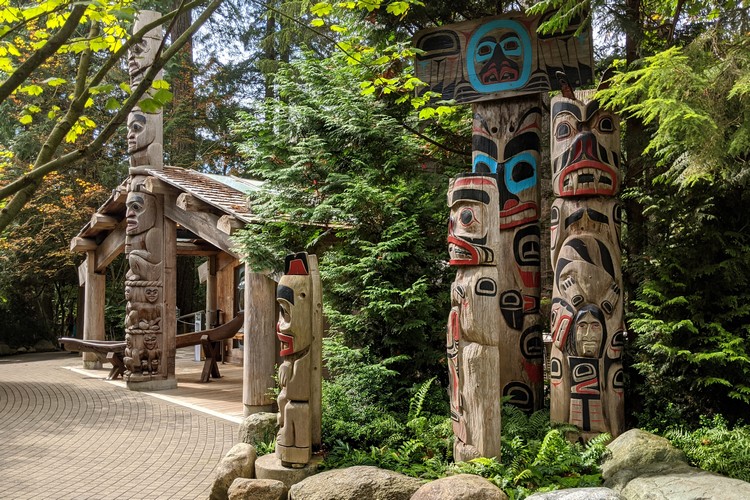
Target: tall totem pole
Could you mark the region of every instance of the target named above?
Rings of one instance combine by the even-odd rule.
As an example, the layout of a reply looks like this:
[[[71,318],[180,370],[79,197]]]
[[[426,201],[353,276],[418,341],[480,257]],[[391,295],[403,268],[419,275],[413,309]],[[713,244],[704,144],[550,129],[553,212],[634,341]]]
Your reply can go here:
[[[449,225],[450,265],[458,268],[452,291],[452,306],[448,327],[448,351],[452,419],[456,437],[455,460],[466,460],[477,456],[500,457],[500,397],[507,396],[510,402],[528,413],[543,407],[543,349],[540,310],[540,180],[542,111],[540,94],[556,87],[555,71],[563,67],[570,70],[580,85],[592,82],[592,45],[588,28],[576,37],[579,24],[574,21],[566,32],[537,37],[537,28],[545,17],[512,13],[499,17],[482,19],[421,31],[415,35],[415,45],[422,50],[416,61],[416,75],[428,84],[428,90],[442,93],[442,98],[473,104],[472,172],[451,180],[448,196],[451,213]]]
[[[624,344],[624,330],[620,238],[621,208],[616,198],[620,185],[620,134],[619,119],[611,112],[600,108],[598,102],[592,99],[595,91],[574,91],[561,74],[562,93],[551,101],[551,155],[555,201],[551,209],[551,257],[554,274],[551,319],[553,342],[550,364],[552,421],[574,424],[581,430],[583,439],[605,432],[617,437],[623,430],[624,409],[623,393],[624,385],[621,355]]]
[[[313,448],[320,447],[321,440],[321,370],[323,319],[322,314],[322,291],[317,256],[304,253],[289,254],[285,260],[285,274],[280,280],[277,287],[277,302],[279,306],[279,317],[277,325],[277,335],[281,343],[280,354],[283,360],[278,373],[280,392],[277,399],[279,408],[278,421],[280,429],[277,435],[276,455],[283,466],[301,468],[310,462]]]
[[[165,300],[165,291],[170,287],[165,283],[167,230],[163,215],[163,196],[146,191],[147,169],[163,169],[162,111],[148,113],[135,106],[128,118],[128,153],[130,157],[130,174],[126,207],[126,232],[125,249],[129,265],[125,283],[126,311],[125,328],[127,345],[124,358],[128,388],[140,390],[166,388],[176,385],[174,378],[174,332],[168,333],[174,314],[174,305]],[[131,87],[139,85],[153,63],[163,36],[160,26],[149,31],[129,52],[128,65]],[[134,24],[134,32],[161,17],[158,12],[140,11]]]

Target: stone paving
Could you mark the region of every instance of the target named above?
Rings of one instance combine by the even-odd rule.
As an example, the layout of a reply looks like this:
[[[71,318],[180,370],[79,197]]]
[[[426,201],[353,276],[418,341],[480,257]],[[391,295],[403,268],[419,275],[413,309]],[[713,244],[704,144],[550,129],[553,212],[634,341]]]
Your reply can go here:
[[[133,392],[93,377],[87,377],[64,367],[80,365],[80,359],[66,352],[0,357],[0,499],[204,499],[208,497],[214,468],[237,440],[237,424],[137,392]]]

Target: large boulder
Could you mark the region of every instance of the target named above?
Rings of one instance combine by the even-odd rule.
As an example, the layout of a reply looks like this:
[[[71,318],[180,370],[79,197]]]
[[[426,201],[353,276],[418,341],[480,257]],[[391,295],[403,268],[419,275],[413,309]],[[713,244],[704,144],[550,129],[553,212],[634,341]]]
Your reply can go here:
[[[609,453],[602,465],[602,476],[606,485],[617,473],[628,470],[636,473],[639,469],[655,464],[687,464],[687,459],[684,453],[675,447],[666,439],[638,429],[631,429],[618,437],[607,446]]]
[[[274,441],[278,430],[277,417],[277,413],[270,413],[262,412],[253,414],[245,418],[240,426],[239,433],[239,442],[257,446],[262,443],[268,443]]]
[[[729,478],[685,465],[678,465],[669,471],[654,472],[646,470],[644,474],[629,481],[621,490],[622,497],[627,500],[750,500],[750,483],[735,479]]]
[[[289,495],[289,500],[408,500],[419,489],[422,484],[420,480],[399,473],[370,466],[356,466],[350,468],[331,470],[310,477],[292,486]]]
[[[504,492],[485,478],[471,474],[459,474],[457,475],[445,477],[428,483],[422,486],[411,496],[411,500],[507,500],[508,498]]]
[[[228,500],[286,500],[288,490],[283,482],[269,479],[257,479],[237,478],[232,483],[228,491]]]
[[[0,343],[0,356],[4,356],[11,355],[15,353],[15,350],[11,349],[8,345],[4,343]]]
[[[666,439],[638,429],[633,429],[623,434],[607,446],[611,454],[602,465],[602,473],[606,486],[618,492],[625,500],[745,500],[750,499],[750,483],[707,472],[689,465],[683,452],[674,447]]]
[[[623,500],[624,497],[612,489],[601,487],[591,487],[589,488],[573,488],[533,494],[526,498],[530,500]]]
[[[254,478],[254,471],[255,461],[257,456],[255,448],[251,445],[244,443],[239,443],[231,448],[216,468],[215,475],[209,498],[211,500],[228,500],[228,489],[236,478]]]

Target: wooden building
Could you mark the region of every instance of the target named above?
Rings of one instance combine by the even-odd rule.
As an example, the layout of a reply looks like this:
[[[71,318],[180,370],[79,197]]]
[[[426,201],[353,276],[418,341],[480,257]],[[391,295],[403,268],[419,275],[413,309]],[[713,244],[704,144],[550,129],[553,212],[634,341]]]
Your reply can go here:
[[[207,174],[165,165],[162,169],[146,169],[145,190],[150,193],[164,197],[164,228],[175,228],[174,232],[165,230],[167,254],[174,256],[205,256],[207,260],[199,267],[199,275],[206,288],[207,325],[216,326],[230,321],[239,311],[245,309],[244,326],[237,338],[242,340],[242,349],[232,348],[240,343],[228,341],[225,350],[225,360],[243,365],[243,402],[246,414],[271,410],[272,402],[268,396],[268,389],[274,386],[274,367],[277,354],[275,328],[276,318],[275,283],[268,275],[254,272],[242,262],[230,238],[233,233],[247,224],[261,222],[252,215],[246,196],[261,187],[259,182],[236,177]],[[85,253],[86,258],[79,268],[79,283],[80,287],[79,316],[83,318],[83,339],[88,340],[104,340],[105,278],[107,268],[117,256],[125,251],[127,221],[126,216],[127,181],[124,181],[93,215],[91,219],[71,241],[71,251]],[[176,331],[175,315],[165,315],[164,334],[174,336]],[[84,352],[84,365],[90,367],[97,361],[93,354]]]

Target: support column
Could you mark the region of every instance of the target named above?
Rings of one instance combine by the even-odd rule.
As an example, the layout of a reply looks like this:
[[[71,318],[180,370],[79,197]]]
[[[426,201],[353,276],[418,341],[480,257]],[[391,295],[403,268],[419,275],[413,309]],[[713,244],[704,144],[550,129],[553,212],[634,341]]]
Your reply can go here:
[[[245,282],[244,353],[243,374],[243,400],[245,416],[260,412],[268,412],[273,410],[273,402],[268,393],[275,385],[274,379],[276,356],[276,283],[265,274],[253,272],[246,263]]]
[[[207,265],[206,286],[206,301],[205,305],[206,313],[206,329],[210,329],[218,326],[219,320],[217,316],[217,259],[215,255],[208,256]]]
[[[86,281],[84,286],[85,302],[85,314],[83,322],[83,340],[105,340],[105,300],[106,280],[105,276],[94,272],[96,259],[95,251],[87,251],[87,268]],[[103,366],[96,354],[91,352],[83,352],[83,367],[87,369],[97,369]]]

